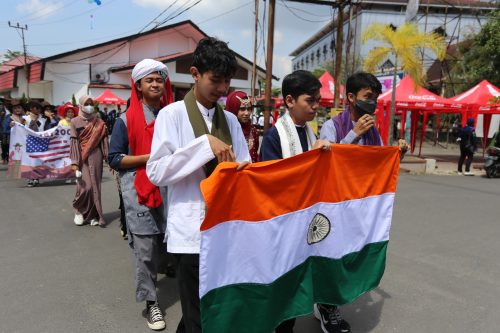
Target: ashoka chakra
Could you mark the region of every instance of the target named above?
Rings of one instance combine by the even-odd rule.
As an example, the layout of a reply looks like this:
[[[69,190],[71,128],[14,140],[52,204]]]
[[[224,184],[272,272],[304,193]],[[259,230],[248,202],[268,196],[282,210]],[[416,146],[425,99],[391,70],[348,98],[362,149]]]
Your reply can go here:
[[[324,215],[318,212],[314,217],[309,226],[308,231],[307,237],[307,241],[309,245],[320,242],[327,237],[331,229],[331,225],[329,219]]]

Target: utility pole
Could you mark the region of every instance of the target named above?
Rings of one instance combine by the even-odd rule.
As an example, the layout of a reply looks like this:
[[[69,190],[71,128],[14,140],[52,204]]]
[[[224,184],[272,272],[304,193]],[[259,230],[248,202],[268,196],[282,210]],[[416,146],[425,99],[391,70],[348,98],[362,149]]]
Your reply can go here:
[[[269,0],[268,28],[267,41],[266,73],[265,98],[264,121],[264,132],[269,128],[270,118],[270,112],[272,108],[271,104],[272,84],[272,67],[273,57],[274,35],[274,26],[275,10],[276,0]]]
[[[253,59],[252,73],[251,90],[251,96],[255,97],[255,87],[257,74],[256,72],[257,52],[258,30],[258,20],[259,16],[258,12],[259,8],[259,0],[255,0],[255,23],[254,38]]]
[[[24,31],[29,29],[28,28],[28,27],[25,23],[24,27],[22,26],[17,22],[17,24],[13,26],[9,20],[8,23],[9,27],[14,28],[19,31],[20,30],[21,32],[21,36],[23,45],[24,61],[24,68],[26,79],[26,83],[27,90],[26,92],[28,100],[29,98],[29,74],[27,60],[27,50],[25,40]]]
[[[341,69],[342,61],[343,37],[344,13],[344,3],[342,0],[338,0],[337,28],[336,47],[335,71],[334,76],[334,107],[337,108],[339,107]]]
[[[349,67],[350,67],[350,51],[352,44],[352,38],[353,34],[352,29],[353,9],[353,5],[349,3],[349,19],[347,36],[346,41],[345,61],[344,76],[344,82],[346,81],[350,74],[352,74]]]

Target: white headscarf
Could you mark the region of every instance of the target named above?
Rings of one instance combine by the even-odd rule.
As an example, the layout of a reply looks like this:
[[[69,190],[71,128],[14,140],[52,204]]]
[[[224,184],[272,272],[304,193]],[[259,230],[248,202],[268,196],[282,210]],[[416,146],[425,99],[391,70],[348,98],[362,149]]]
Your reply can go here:
[[[168,69],[166,65],[161,62],[151,59],[144,59],[135,65],[132,71],[132,79],[134,83],[135,83],[144,77],[152,73],[159,72],[166,81],[168,74]]]

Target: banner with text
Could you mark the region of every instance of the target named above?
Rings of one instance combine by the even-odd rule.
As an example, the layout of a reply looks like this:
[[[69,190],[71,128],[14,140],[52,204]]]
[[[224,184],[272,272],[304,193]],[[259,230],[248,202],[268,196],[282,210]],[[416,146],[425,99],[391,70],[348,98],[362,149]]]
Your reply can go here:
[[[9,165],[7,175],[13,178],[40,179],[67,179],[72,177],[70,154],[70,128],[59,126],[43,132],[35,132],[17,123],[11,130],[11,134],[9,152]]]

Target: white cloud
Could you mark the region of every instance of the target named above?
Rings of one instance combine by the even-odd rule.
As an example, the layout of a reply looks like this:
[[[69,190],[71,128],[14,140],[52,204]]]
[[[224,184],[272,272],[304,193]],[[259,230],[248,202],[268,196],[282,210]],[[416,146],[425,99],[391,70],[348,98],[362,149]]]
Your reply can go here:
[[[240,30],[240,36],[244,38],[249,38],[253,36],[253,31],[249,29],[244,29]]]
[[[280,83],[283,78],[286,75],[292,72],[292,64],[291,59],[289,56],[285,56],[277,55],[275,54],[273,58],[273,74],[274,74],[280,78]]]
[[[281,43],[284,39],[284,34],[279,30],[275,30],[274,35],[274,42],[277,43]]]
[[[197,4],[190,10],[191,12],[206,15],[217,14],[221,12],[221,9],[234,7],[237,2],[233,0],[204,0]],[[172,1],[158,0],[133,0],[134,3],[140,6],[148,8],[149,7],[157,8],[161,9],[165,9],[170,6]],[[195,3],[196,2],[192,0],[188,6],[185,6],[184,3],[179,3],[172,6],[167,12],[172,12],[181,7],[184,9]]]
[[[33,14],[29,19],[44,18],[44,19],[56,14],[63,6],[62,1],[55,1],[33,0],[26,0],[16,6],[16,10],[21,13],[26,14]]]

